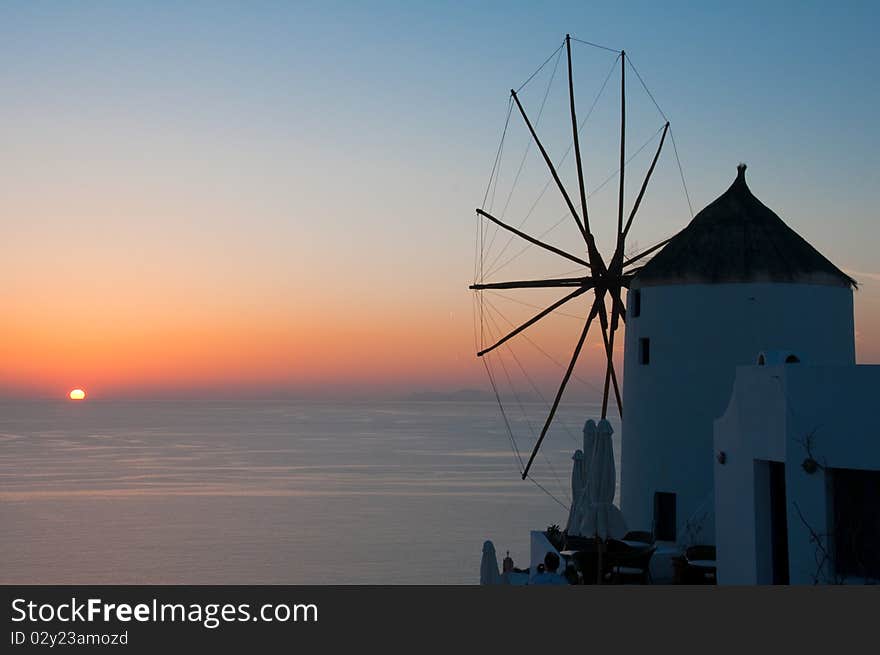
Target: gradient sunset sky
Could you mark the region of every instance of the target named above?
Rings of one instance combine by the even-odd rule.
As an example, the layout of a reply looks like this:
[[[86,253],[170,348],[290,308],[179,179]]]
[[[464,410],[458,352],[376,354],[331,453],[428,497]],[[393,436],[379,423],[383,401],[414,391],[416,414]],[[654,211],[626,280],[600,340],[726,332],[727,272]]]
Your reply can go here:
[[[876,208],[880,182],[878,6],[874,3],[691,3],[549,2],[457,3],[397,2],[345,3],[28,2],[0,5],[0,114],[2,193],[0,396],[55,397],[82,386],[94,397],[150,397],[180,394],[377,393],[484,386],[484,371],[474,356],[469,284],[473,268],[474,210],[482,198],[511,87],[520,83],[569,33],[580,38],[626,49],[671,119],[695,211],[722,193],[733,179],[737,162],[747,161],[751,190],[819,250],[861,283],[855,297],[858,361],[880,364],[880,230]],[[690,216],[670,213],[653,230],[672,235]]]

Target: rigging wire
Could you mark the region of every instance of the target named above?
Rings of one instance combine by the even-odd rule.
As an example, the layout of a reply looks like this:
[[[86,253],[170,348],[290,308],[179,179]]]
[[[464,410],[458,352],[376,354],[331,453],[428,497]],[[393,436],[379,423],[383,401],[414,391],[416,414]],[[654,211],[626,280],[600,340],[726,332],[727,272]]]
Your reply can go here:
[[[494,176],[497,188],[497,180],[500,175],[500,161],[512,111],[513,103],[512,98],[508,100],[508,106],[504,125],[487,187],[484,196],[481,207],[485,207]],[[478,213],[477,224],[479,243],[479,263],[475,267],[475,279],[479,273],[479,276],[475,281],[483,282],[484,278],[485,246],[486,222]],[[481,346],[484,339],[483,333],[484,323],[483,297],[481,292],[479,295],[480,337]]]
[[[532,482],[542,491],[556,502],[567,511],[570,511],[570,507],[560,500],[530,475],[527,475],[526,478]]]
[[[550,404],[533,379],[528,373],[521,361],[512,348],[508,345],[506,347],[526,379],[534,391],[541,400],[545,404],[549,407]],[[561,425],[572,440],[577,446],[580,442],[571,431],[567,424],[563,422]],[[536,436],[536,432],[532,430],[532,436]],[[565,495],[568,495],[566,491]]]
[[[480,253],[479,272],[478,282],[482,283],[484,279],[483,270],[483,228],[482,230],[483,218],[477,213],[478,225],[478,233]],[[483,342],[483,296],[482,291],[477,291],[476,296],[479,313],[479,348],[482,348]]]
[[[494,206],[499,180],[500,182],[501,172],[504,162],[502,156],[505,142],[502,138],[501,149],[499,152],[499,161],[494,183],[489,201],[488,210],[492,213],[494,210]],[[494,228],[497,232],[497,227]]]
[[[495,377],[488,362],[488,358],[482,358],[485,367],[491,383],[495,397],[502,415],[513,451],[520,465],[518,472],[521,476],[524,469],[524,465],[521,454],[518,448],[513,431],[506,413],[495,381]],[[555,495],[530,475],[525,477],[530,480],[542,491],[561,506],[567,510],[569,507]],[[560,486],[564,489],[564,486],[550,463],[545,453],[545,458]],[[531,426],[527,418],[527,424]]]
[[[516,391],[515,386],[503,358],[498,357],[498,360],[504,372],[510,386],[511,393],[518,405],[531,435],[535,437],[537,433],[532,424],[526,411],[519,394]],[[563,491],[562,495],[568,497],[568,494],[564,485],[546,453],[542,451],[544,459],[553,476]],[[490,319],[495,327],[499,335],[502,331],[490,313]],[[512,354],[515,360],[517,359],[510,346],[506,343],[506,350]],[[530,383],[534,385],[527,373],[523,371]],[[538,395],[546,402],[539,390]],[[499,311],[495,308],[496,313]],[[518,365],[522,368],[521,364]]]
[[[673,146],[673,150],[679,171],[684,192],[690,213],[693,219],[694,213],[686,183],[674,136],[670,126],[670,136]],[[631,68],[636,75],[642,87],[664,120],[668,123],[669,121],[666,115],[660,107],[653,95],[647,86],[639,72],[632,63],[632,59],[628,55],[627,59]]]
[[[648,88],[641,75],[632,62],[631,56],[627,54],[627,60],[631,68],[636,75],[643,88],[660,114],[664,121],[669,122],[667,117],[660,107],[650,90]]]
[[[694,213],[687,187],[685,179],[674,136],[672,129],[670,128],[669,132],[676,160],[678,167],[683,188],[687,201],[691,217],[694,218]]]
[[[521,248],[517,253],[497,266],[495,266],[499,257],[497,255],[489,265],[489,271],[486,275],[490,278],[511,263],[517,259],[527,251],[531,249],[531,246],[527,245]],[[648,138],[625,162],[624,166],[628,165],[649,145],[654,141],[664,128],[664,126],[662,126]],[[600,184],[592,190],[588,192],[587,196],[588,200],[600,191],[620,173],[619,167]],[[565,221],[570,215],[567,210],[557,222],[541,234],[538,238],[542,239]]]
[[[472,299],[473,328],[474,347],[476,352],[480,350],[480,346],[478,338],[478,324],[477,320],[478,314],[478,303],[476,294],[472,294]]]
[[[629,164],[661,133],[665,126],[660,126],[660,128],[649,137],[624,163],[624,167]],[[615,171],[608,176],[603,182],[587,194],[588,199],[592,197],[597,193],[621,172],[621,168],[619,166]]]
[[[503,262],[495,268],[491,268],[497,261],[497,256],[490,265],[490,269],[488,275],[490,278],[531,248],[529,245],[525,245],[515,254]],[[570,214],[567,210],[552,226],[540,234],[537,238],[540,240],[560,226],[563,222],[570,218]]]
[[[532,146],[533,140],[529,138],[524,152],[503,208],[500,214],[500,218],[504,218],[522,172],[528,155]],[[535,121],[535,126],[536,130],[540,123],[558,67],[562,54],[562,49],[560,48],[549,80]],[[492,238],[487,246],[487,250],[491,252],[492,247],[499,232],[497,226]]]
[[[579,135],[586,125],[603,93],[621,57],[619,55],[612,64],[599,90],[594,98],[586,115],[583,119],[578,129]],[[553,181],[551,176],[547,181],[528,211],[526,215],[518,225],[518,228],[522,228],[531,216],[541,199],[547,191]],[[501,250],[493,259],[489,266],[490,270],[495,265],[513,241],[513,236],[511,235]],[[556,164],[556,168],[561,168],[565,161],[572,151],[573,147],[573,143],[571,143]],[[557,225],[570,215],[567,212]],[[529,139],[529,146],[532,143],[533,139]],[[514,192],[512,187],[511,194]]]
[[[533,143],[533,139],[528,139],[525,150],[516,175],[513,181],[500,217],[503,219],[508,208],[525,163],[527,157]],[[545,107],[558,67],[562,54],[562,50],[560,49],[544,94],[535,122],[535,129],[539,126]]]
[[[521,476],[524,466],[523,461],[516,443],[515,438],[508,419],[492,372],[487,360],[482,358],[488,376],[508,433],[514,454],[519,463],[518,471]]]
[[[576,268],[567,270],[562,272],[552,274],[547,277],[554,278],[559,278],[571,276],[578,274],[582,276],[586,277],[590,276],[590,271],[584,267],[582,266]]]
[[[620,54],[621,50],[610,48],[602,45],[587,41],[575,38],[576,37],[570,37],[572,41],[598,48],[604,50]]]
[[[532,303],[526,302],[514,297],[499,293],[499,292],[493,290],[489,292],[505,300],[528,307],[541,310],[545,308]],[[556,315],[574,319],[581,321],[585,317],[561,311],[557,311],[553,313]]]
[[[489,199],[489,204],[488,208],[490,212],[494,211],[495,198],[501,174],[502,167],[504,162],[502,158],[508,126],[512,109],[512,102],[509,100],[507,118],[496,158],[497,168],[495,175],[494,185],[492,185],[491,197]],[[494,228],[492,238],[490,245],[486,247],[491,249],[491,244],[495,240],[499,227],[485,220],[484,225],[485,234],[488,234],[489,229]],[[485,198],[483,207],[485,210]]]
[[[481,264],[480,258],[481,254],[480,249],[480,242],[479,238],[482,227],[482,218],[478,213],[476,216],[475,224],[477,232],[475,236],[474,249],[473,276],[473,283],[475,284],[479,281],[478,274]]]
[[[553,57],[560,53],[565,43],[564,40],[543,63],[538,68],[535,72],[534,72],[517,88],[516,93],[519,93],[534,77],[540,73],[540,72]]]
[[[484,266],[484,257],[483,238],[482,240],[485,219],[477,212],[475,214],[475,223],[476,231],[474,249],[473,283],[482,282]]]
[[[485,192],[481,207],[485,208],[490,189],[498,167],[508,127],[513,106],[512,98],[508,100],[508,105],[506,117],[499,145],[497,149],[496,154],[486,191]]]
[[[485,208],[489,193],[493,185],[493,178],[495,178],[495,184],[497,188],[497,180],[500,175],[500,161],[513,107],[512,97],[508,102],[505,121],[489,180],[483,199],[481,207]],[[487,227],[486,222],[478,213],[479,250],[480,249],[479,265],[475,272],[480,274],[477,281],[482,282],[484,278],[485,246],[485,239]],[[484,340],[484,318],[483,297],[481,292],[479,298],[480,332],[480,343],[481,347]]]
[[[491,384],[495,398],[500,410],[514,455],[519,463],[518,474],[521,475],[524,469],[524,465],[521,454],[516,443],[516,439],[499,393],[496,381],[487,357],[483,357],[482,360]],[[526,479],[530,480],[535,486],[567,511],[568,511],[570,506],[568,506],[533,477],[527,474]]]
[[[551,355],[537,344],[525,333],[520,333],[520,336],[562,370],[566,370],[567,366]],[[600,392],[600,387],[573,373],[571,377],[585,386],[596,392]],[[501,313],[495,305],[487,298],[484,302],[493,310],[511,327],[515,327],[515,325]]]

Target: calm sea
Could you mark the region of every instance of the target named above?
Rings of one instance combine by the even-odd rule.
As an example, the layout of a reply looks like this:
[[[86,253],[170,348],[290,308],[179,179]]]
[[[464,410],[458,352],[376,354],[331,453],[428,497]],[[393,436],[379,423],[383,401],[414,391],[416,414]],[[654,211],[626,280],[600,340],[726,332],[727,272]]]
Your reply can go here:
[[[518,565],[527,566],[529,530],[565,522],[566,510],[553,498],[520,476],[497,405],[486,403],[403,402],[369,403],[263,402],[89,402],[0,402],[0,583],[169,583],[174,584],[477,583],[483,540],[493,539],[501,559],[508,548]],[[564,414],[536,463],[537,480],[567,506],[571,457],[587,409]],[[524,451],[532,447],[525,418],[510,417]]]

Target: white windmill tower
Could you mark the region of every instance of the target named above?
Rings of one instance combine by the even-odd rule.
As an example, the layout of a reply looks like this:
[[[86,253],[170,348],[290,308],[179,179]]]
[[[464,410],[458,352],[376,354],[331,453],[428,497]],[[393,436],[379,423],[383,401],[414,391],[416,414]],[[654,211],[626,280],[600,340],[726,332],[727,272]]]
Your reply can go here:
[[[852,291],[856,283],[816,250],[752,194],[745,181],[745,165],[741,164],[732,187],[703,210],[633,277],[627,299],[623,401],[624,406],[621,463],[621,507],[631,527],[655,529],[657,539],[679,539],[676,528],[706,510],[709,515],[701,536],[710,543],[714,537],[711,495],[713,487],[713,420],[722,414],[730,396],[736,366],[756,363],[761,352],[786,351],[792,359],[817,364],[853,364],[855,359]]]

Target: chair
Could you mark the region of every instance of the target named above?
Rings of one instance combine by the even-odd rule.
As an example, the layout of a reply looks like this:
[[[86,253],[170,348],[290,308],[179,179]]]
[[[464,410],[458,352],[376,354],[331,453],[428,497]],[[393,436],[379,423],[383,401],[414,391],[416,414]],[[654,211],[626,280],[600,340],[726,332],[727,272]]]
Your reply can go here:
[[[630,581],[640,584],[647,584],[651,582],[650,567],[650,561],[657,547],[653,545],[644,548],[634,547],[619,540],[608,540],[604,555],[603,570],[604,578],[614,584],[625,584]],[[633,539],[633,541],[641,541],[641,539]]]
[[[564,538],[563,550],[579,551],[595,549],[597,546],[597,542],[596,538],[592,536],[588,537],[576,535],[570,535],[566,534]]]
[[[640,542],[648,544],[653,544],[655,541],[653,534],[648,531],[630,531],[623,537],[623,541],[631,541]]]
[[[571,560],[580,575],[583,584],[596,584],[599,575],[598,564],[598,550],[596,541],[594,539],[587,547],[573,552]]]
[[[695,560],[716,560],[716,547],[712,545],[696,545],[686,548],[685,555],[686,559],[690,561]]]
[[[716,558],[716,547],[711,545],[697,545],[686,548],[684,559],[686,564],[684,568],[682,581],[686,584],[707,584],[711,585],[716,584],[717,579]]]

